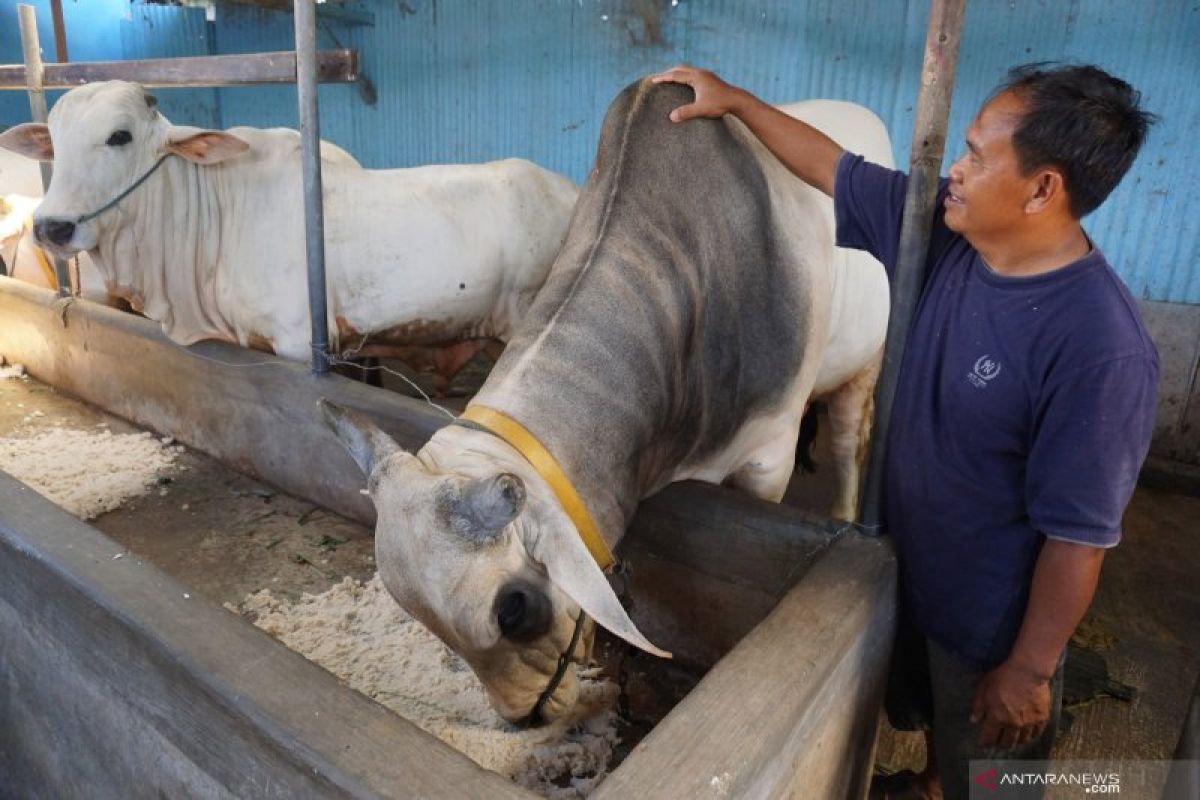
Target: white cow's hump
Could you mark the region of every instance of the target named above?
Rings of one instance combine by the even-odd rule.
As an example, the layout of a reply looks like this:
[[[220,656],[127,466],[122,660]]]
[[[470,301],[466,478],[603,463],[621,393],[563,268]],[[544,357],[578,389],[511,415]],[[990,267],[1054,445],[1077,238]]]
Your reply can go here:
[[[780,110],[815,127],[847,150],[863,155],[874,162],[890,168],[894,163],[889,134],[882,120],[868,108],[852,102],[826,99],[815,99],[780,105]]]
[[[252,157],[272,156],[298,160],[301,152],[301,139],[298,130],[283,127],[264,129],[240,126],[226,130],[226,132],[244,141],[251,146]],[[360,163],[348,152],[339,146],[322,139],[320,153],[323,164],[361,168]]]

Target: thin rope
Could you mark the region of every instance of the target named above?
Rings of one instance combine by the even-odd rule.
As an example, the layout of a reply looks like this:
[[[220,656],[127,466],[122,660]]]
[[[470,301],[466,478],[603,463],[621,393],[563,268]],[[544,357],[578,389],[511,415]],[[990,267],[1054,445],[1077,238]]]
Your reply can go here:
[[[165,161],[173,153],[166,153],[159,158],[157,162],[128,188],[108,203],[97,210],[91,213],[79,216],[75,221],[76,225],[89,221],[97,217],[115,206],[123,199],[136,189],[150,177]]]

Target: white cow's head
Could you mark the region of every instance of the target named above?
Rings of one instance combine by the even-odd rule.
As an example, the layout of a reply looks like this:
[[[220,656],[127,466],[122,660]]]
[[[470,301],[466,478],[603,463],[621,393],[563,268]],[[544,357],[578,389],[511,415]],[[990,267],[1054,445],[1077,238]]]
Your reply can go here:
[[[38,242],[64,256],[95,248],[104,232],[120,222],[121,214],[113,210],[86,221],[80,219],[105,206],[143,176],[167,152],[198,164],[215,164],[246,151],[250,145],[228,133],[173,126],[157,111],[155,99],[139,85],[119,80],[89,84],[69,91],[54,105],[47,124],[29,123],[15,126],[0,134],[0,146],[34,159],[54,162],[54,175],[44,200],[33,220]],[[120,208],[128,212],[127,200]]]
[[[482,465],[468,473],[437,469],[404,449],[364,418],[323,401],[322,414],[367,476],[369,492],[377,508],[376,551],[381,579],[399,604],[463,657],[483,683],[496,710],[509,721],[527,720],[569,646],[580,611],[639,648],[667,657],[638,632],[558,502],[531,490],[516,475]],[[562,717],[577,701],[578,684],[573,664],[541,710],[540,721]],[[593,628],[589,621],[572,660],[583,664],[590,649]]]

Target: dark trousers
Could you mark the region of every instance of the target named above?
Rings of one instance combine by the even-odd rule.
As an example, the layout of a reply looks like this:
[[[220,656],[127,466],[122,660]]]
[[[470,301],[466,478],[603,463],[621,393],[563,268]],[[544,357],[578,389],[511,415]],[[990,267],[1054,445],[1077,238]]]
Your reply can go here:
[[[969,721],[975,692],[986,673],[903,623],[897,637],[887,691],[886,708],[890,723],[898,730],[931,730],[937,763],[946,800],[967,800],[971,784],[970,762],[978,760],[1048,760],[1055,738],[1061,712],[1063,669],[1061,662],[1051,682],[1051,716],[1045,731],[1036,739],[1014,748],[982,747],[978,744],[981,726]],[[1040,787],[1024,787],[1025,793],[1016,794],[1017,787],[1006,787],[1007,797],[1035,800],[1043,795]]]

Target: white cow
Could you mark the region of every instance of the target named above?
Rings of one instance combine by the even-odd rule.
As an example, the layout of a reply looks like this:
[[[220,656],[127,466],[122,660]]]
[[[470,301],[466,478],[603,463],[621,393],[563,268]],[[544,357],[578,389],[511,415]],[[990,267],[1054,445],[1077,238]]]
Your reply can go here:
[[[161,324],[169,337],[182,344],[217,338],[272,351],[289,359],[308,360],[310,331],[306,284],[299,137],[295,130],[235,128],[226,132],[171,126],[139,84],[111,80],[72,89],[55,104],[47,125],[23,124],[0,134],[0,145],[33,158],[54,159],[55,176],[34,221],[37,239],[64,255],[88,250],[115,292]],[[578,189],[567,179],[522,160],[398,170],[363,170],[339,149],[322,150],[329,323],[333,348],[363,355],[401,355],[409,346],[434,346],[449,354],[438,366],[449,376],[491,339],[507,340],[541,285],[564,236]],[[144,177],[146,181],[106,210],[101,210]]]
[[[438,431],[420,451],[411,454],[356,414],[325,404],[325,416],[364,471],[378,512],[376,547],[381,578],[400,604],[464,657],[487,688],[495,708],[508,719],[559,717],[573,705],[579,689],[572,670],[559,675],[558,664],[585,661],[589,644],[586,617],[648,652],[661,652],[638,631],[614,595],[598,564],[618,544],[641,499],[673,481],[692,479],[728,484],[778,502],[791,475],[802,413],[813,396],[829,396],[840,488],[835,514],[853,517],[860,450],[888,315],[888,286],[882,267],[863,253],[835,249],[831,201],[790,174],[736,118],[669,123],[668,112],[692,99],[690,88],[643,81],[626,89],[607,112],[596,161],[559,257],[531,311],[461,420]],[[868,110],[846,103],[815,101],[787,109],[873,161],[892,163],[886,128]]]
[[[0,195],[15,194],[31,197],[41,197],[43,193],[42,181],[39,166],[36,162],[17,154],[0,149]]]

